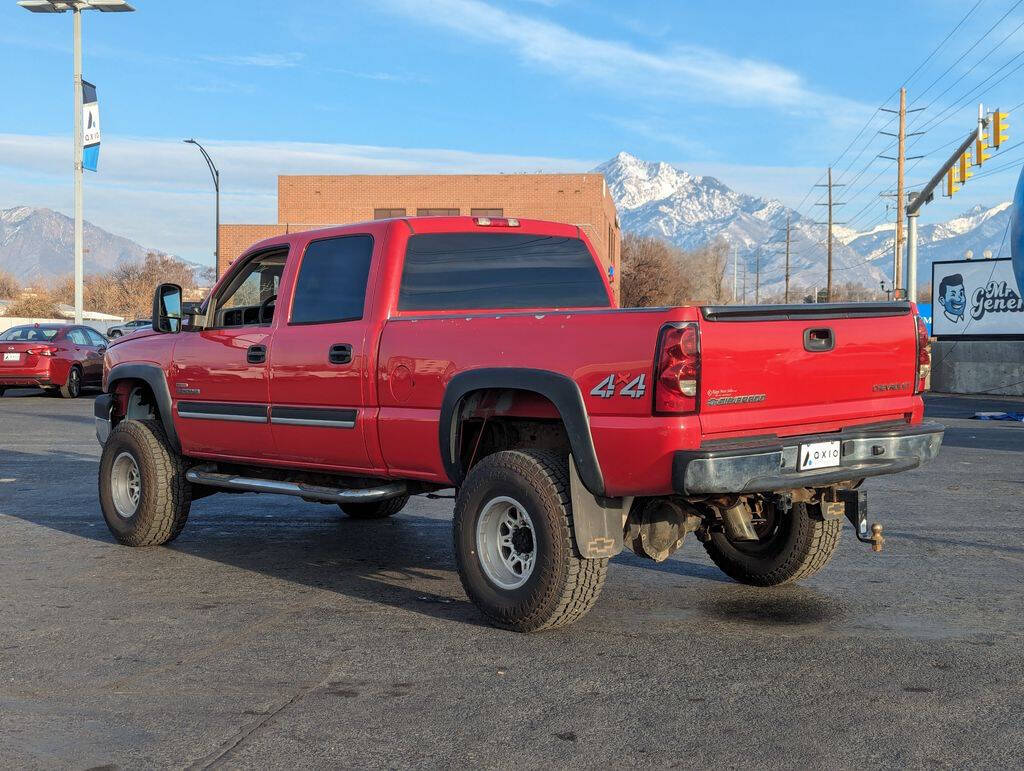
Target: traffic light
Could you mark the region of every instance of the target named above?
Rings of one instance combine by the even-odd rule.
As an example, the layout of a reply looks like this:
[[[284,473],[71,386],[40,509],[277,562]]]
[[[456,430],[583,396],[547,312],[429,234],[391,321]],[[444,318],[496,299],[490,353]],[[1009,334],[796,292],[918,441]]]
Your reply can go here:
[[[962,154],[958,162],[958,167],[957,182],[962,185],[974,174],[969,169],[971,164],[970,149]]]
[[[974,163],[978,166],[982,166],[984,161],[990,159],[991,155],[986,152],[986,142],[988,138],[988,134],[981,132],[975,142]]]
[[[991,147],[998,149],[1003,142],[1007,141],[1008,137],[1008,114],[996,110],[992,115],[992,120],[991,124],[992,128]]]
[[[954,168],[950,167],[947,172],[946,189],[945,197],[952,197],[954,193],[960,189],[955,180],[954,172]]]

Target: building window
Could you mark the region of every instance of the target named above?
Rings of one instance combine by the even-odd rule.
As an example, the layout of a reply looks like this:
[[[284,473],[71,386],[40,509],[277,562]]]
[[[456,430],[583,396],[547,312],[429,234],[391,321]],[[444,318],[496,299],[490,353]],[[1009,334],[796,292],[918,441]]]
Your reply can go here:
[[[406,208],[375,208],[373,212],[373,218],[376,220],[382,219],[402,217],[406,216]]]
[[[461,213],[458,208],[417,208],[417,216],[457,216]]]
[[[609,264],[614,266],[615,260],[615,243],[613,227],[609,223],[608,230],[608,247],[607,251]]]
[[[471,208],[470,213],[472,217],[504,217],[503,208]]]

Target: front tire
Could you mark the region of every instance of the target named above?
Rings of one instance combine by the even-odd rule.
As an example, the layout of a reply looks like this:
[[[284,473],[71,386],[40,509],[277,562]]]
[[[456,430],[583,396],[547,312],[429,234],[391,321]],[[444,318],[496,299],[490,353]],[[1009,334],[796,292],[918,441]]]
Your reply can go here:
[[[489,621],[500,627],[521,632],[534,632],[569,625],[585,615],[596,603],[606,576],[608,559],[582,559],[575,542],[569,492],[568,457],[553,452],[534,450],[516,450],[498,452],[483,459],[470,471],[456,498],[454,521],[454,543],[460,579],[469,598]]]
[[[365,520],[382,519],[393,515],[402,510],[409,500],[410,495],[403,495],[371,503],[350,503],[338,504],[342,511],[351,518]]]
[[[153,546],[168,543],[178,536],[187,522],[191,500],[191,485],[185,480],[185,469],[180,456],[170,445],[160,424],[153,420],[124,420],[113,429],[104,445],[99,468],[99,497],[105,521],[111,532],[120,543],[130,546]]]
[[[81,393],[82,373],[81,368],[74,364],[69,370],[66,382],[59,389],[60,396],[63,398],[77,398]]]
[[[760,532],[761,540],[748,542],[731,542],[724,532],[713,532],[704,546],[710,557],[725,574],[741,583],[764,587],[790,583],[812,576],[826,566],[838,544],[841,530],[841,520],[822,520],[819,504],[795,503],[787,513],[780,512],[773,507],[770,515],[776,519]]]

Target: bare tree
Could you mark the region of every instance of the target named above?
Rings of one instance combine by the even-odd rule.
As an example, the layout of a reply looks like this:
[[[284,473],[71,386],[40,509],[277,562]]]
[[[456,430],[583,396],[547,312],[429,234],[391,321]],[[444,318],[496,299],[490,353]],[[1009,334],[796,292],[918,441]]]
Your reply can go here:
[[[727,297],[723,281],[729,246],[722,242],[716,242],[691,251],[685,251],[659,238],[626,233],[622,243],[620,300],[622,307],[672,306],[689,302],[719,304],[724,303]]]
[[[684,286],[679,250],[661,239],[628,233],[622,239],[621,253],[620,304],[624,307],[650,307],[676,304],[682,295]]]
[[[61,317],[55,297],[48,292],[39,291],[22,297],[7,308],[7,315],[12,317],[57,319]]]
[[[13,275],[4,271],[0,271],[0,298],[9,299],[17,298],[21,292],[21,287]]]
[[[192,270],[187,266],[165,255],[149,253],[142,264],[126,264],[118,266],[108,274],[87,276],[84,283],[84,303],[87,308],[128,318],[146,318],[151,313],[153,292],[157,284],[165,282],[176,283],[189,290],[195,286]],[[67,277],[56,288],[55,295],[68,304],[73,301],[73,279]]]

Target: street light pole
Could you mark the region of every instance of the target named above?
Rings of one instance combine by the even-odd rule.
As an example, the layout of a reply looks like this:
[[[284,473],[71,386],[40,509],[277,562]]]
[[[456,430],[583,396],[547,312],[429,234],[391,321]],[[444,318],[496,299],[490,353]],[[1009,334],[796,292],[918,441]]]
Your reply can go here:
[[[219,232],[219,172],[206,149],[197,141],[193,137],[182,141],[194,145],[199,149],[208,165],[213,180],[215,191],[215,276],[219,278],[220,235]]]
[[[83,104],[82,85],[82,63],[81,12],[77,6],[73,6],[73,78],[74,100],[74,259],[74,305],[75,323],[79,325],[83,323],[84,302],[83,295],[84,273],[83,243],[83,163],[82,108]]]
[[[71,10],[73,17],[73,73],[74,135],[73,139],[74,229],[74,290],[75,324],[81,324],[83,320],[83,289],[84,275],[83,244],[83,145],[82,122],[83,118],[81,10],[97,10],[105,12],[131,12],[135,10],[126,0],[19,0],[18,5],[33,13],[63,13]]]

